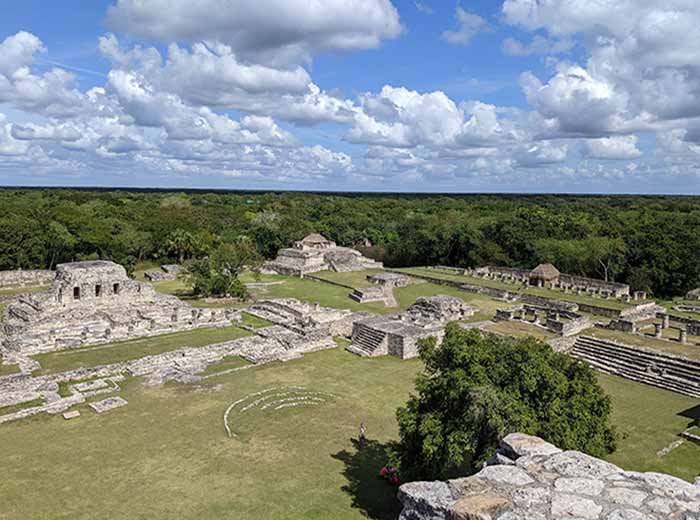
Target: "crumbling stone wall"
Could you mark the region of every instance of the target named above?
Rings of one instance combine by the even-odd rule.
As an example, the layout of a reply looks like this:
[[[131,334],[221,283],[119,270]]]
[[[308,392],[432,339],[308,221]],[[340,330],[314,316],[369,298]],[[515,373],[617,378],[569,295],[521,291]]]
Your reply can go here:
[[[560,520],[565,518],[619,520],[683,519],[688,520],[700,520],[700,487],[666,474],[626,471],[612,464],[577,451],[563,451],[539,438],[515,432],[502,439],[498,450],[484,468],[473,476],[441,482],[414,482],[402,485],[397,496],[403,505],[399,520],[487,520],[491,519],[508,520]]]
[[[13,287],[42,286],[51,284],[56,273],[50,270],[11,270],[7,271],[0,271],[0,288]]]

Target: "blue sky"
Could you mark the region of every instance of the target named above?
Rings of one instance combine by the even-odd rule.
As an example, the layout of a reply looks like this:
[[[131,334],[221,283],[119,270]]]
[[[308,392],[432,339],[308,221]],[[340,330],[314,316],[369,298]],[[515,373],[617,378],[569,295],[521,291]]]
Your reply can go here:
[[[327,0],[314,7],[304,0],[130,0],[6,2],[0,20],[0,184],[402,191],[495,192],[700,193],[700,7],[684,0],[600,0],[516,0],[469,2],[362,0]]]

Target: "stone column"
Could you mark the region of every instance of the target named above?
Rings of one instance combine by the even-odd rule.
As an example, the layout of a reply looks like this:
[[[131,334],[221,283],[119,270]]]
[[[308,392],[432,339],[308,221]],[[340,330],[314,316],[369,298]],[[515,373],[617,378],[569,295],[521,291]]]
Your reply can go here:
[[[684,345],[687,344],[687,330],[684,328],[680,330],[679,337],[679,342]]]
[[[655,324],[655,337],[657,338],[661,338],[662,336],[662,330],[663,332],[662,324]]]
[[[662,318],[662,326],[664,329],[668,329],[670,324],[670,318],[668,314],[664,314]]]

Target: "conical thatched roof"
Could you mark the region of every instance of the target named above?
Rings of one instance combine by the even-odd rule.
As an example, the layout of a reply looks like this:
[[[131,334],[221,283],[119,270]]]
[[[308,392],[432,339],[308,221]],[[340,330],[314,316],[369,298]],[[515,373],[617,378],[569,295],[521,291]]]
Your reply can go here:
[[[538,279],[547,280],[551,280],[559,278],[560,274],[559,270],[555,266],[550,263],[541,264],[531,271],[530,277]]]

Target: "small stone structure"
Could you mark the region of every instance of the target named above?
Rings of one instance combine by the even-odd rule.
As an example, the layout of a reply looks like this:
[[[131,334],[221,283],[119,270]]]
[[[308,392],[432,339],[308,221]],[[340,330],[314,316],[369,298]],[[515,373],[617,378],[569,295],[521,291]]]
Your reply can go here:
[[[363,356],[372,356],[391,355],[404,359],[418,356],[417,341],[429,337],[436,337],[440,343],[444,335],[444,329],[448,322],[461,320],[475,313],[475,308],[466,304],[459,298],[442,295],[418,298],[415,303],[404,312],[388,316],[377,316],[355,322],[352,331],[352,343],[347,349],[351,352]]]
[[[560,520],[566,518],[596,520],[645,520],[660,519],[695,520],[700,518],[700,487],[667,474],[626,471],[610,463],[576,451],[563,451],[539,438],[514,432],[503,439],[497,451],[484,468],[473,476],[446,481],[412,482],[401,486],[397,495],[403,506],[399,520]]]
[[[382,302],[388,307],[396,307],[398,304],[393,293],[393,288],[408,286],[411,282],[411,278],[405,275],[393,272],[383,272],[369,275],[368,274],[367,279],[372,285],[368,287],[355,288],[349,296],[352,299],[360,303]]]
[[[282,249],[275,260],[266,264],[263,271],[287,275],[297,276],[322,271],[348,272],[382,268],[381,263],[365,257],[358,251],[350,248],[341,247],[319,234],[312,234],[299,241],[295,242],[292,248]]]
[[[340,336],[349,337],[352,331],[353,323],[358,320],[370,316],[370,314],[361,312],[357,313],[344,309],[329,308],[295,299],[290,298],[286,299],[279,299],[261,300],[246,310],[249,314],[269,321],[305,337],[325,337]]]
[[[0,288],[19,287],[24,287],[50,285],[52,282],[56,273],[50,270],[11,270],[9,271],[0,271]]]
[[[106,399],[100,401],[94,402],[89,405],[92,409],[98,413],[102,413],[127,405],[128,401],[121,397],[118,396],[114,397],[110,397]]]
[[[686,300],[695,301],[700,301],[700,288],[698,288],[688,292],[686,295]]]
[[[162,270],[158,271],[147,271],[144,273],[144,277],[148,282],[168,281],[175,280],[181,271],[181,266],[176,264],[166,264],[160,266]]]
[[[539,305],[523,304],[510,308],[498,309],[495,317],[495,321],[511,321],[515,320],[524,321],[544,328],[554,333],[564,337],[575,335],[588,328],[592,327],[593,323],[585,316],[574,311],[559,308],[555,308]]]
[[[108,261],[89,261],[57,265],[56,276],[51,287],[45,292],[22,295],[8,306],[0,335],[0,346],[3,351],[17,352],[26,356],[38,353],[110,342],[204,327],[228,325],[227,311],[215,309],[196,309],[172,296],[157,293],[151,285],[130,279],[122,266]]]

